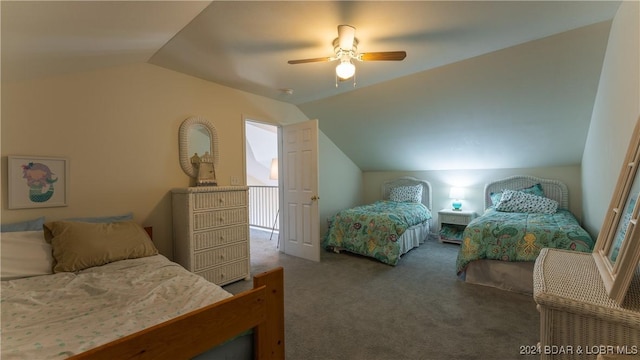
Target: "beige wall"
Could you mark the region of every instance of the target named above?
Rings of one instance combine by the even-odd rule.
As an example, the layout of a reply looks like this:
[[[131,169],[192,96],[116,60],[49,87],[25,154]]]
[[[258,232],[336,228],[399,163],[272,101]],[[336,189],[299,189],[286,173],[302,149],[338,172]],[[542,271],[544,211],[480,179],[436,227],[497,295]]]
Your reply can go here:
[[[432,188],[434,224],[437,224],[437,210],[451,207],[451,199],[449,199],[449,191],[452,186],[461,186],[465,188],[465,198],[462,202],[463,209],[474,210],[480,215],[484,209],[484,186],[488,182],[516,175],[526,175],[559,180],[567,184],[569,191],[570,209],[580,221],[582,208],[581,195],[580,166],[530,168],[516,169],[476,170],[453,170],[431,171],[401,172],[364,172],[364,203],[372,202],[381,198],[381,187],[383,182],[400,176],[411,176],[429,181]]]
[[[606,53],[583,158],[582,169],[584,226],[595,237],[599,232],[615,186],[630,139],[631,133],[640,113],[640,3],[635,1],[626,1],[621,4],[612,24]]]
[[[321,237],[326,234],[328,228],[327,219],[342,209],[349,208],[357,205],[362,202],[362,190],[363,180],[361,170],[324,134],[320,132],[319,139],[319,149],[320,153],[319,166],[321,170],[319,176],[319,191],[320,199],[319,203],[320,225],[320,231]]]
[[[48,221],[71,217],[112,215],[133,211],[136,222],[154,227],[154,239],[161,253],[172,257],[170,188],[189,186],[190,180],[181,170],[178,159],[178,130],[181,122],[190,116],[199,115],[210,120],[218,131],[220,158],[217,174],[220,185],[229,185],[231,175],[243,178],[244,170],[242,131],[243,114],[276,124],[294,123],[308,119],[295,106],[239,91],[147,64],[138,64],[104,70],[16,83],[2,83],[1,135],[2,173],[7,171],[7,155],[32,155],[68,157],[70,161],[69,206],[56,208],[8,210],[6,177],[2,175],[2,224],[44,215]]]

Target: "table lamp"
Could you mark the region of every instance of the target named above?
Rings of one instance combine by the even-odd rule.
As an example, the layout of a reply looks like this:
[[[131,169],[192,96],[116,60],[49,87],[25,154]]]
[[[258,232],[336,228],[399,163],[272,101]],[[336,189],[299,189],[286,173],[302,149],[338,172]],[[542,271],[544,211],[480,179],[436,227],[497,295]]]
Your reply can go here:
[[[464,189],[459,187],[451,187],[449,197],[454,200],[452,203],[452,209],[455,211],[461,211],[462,202],[460,200],[464,199]]]

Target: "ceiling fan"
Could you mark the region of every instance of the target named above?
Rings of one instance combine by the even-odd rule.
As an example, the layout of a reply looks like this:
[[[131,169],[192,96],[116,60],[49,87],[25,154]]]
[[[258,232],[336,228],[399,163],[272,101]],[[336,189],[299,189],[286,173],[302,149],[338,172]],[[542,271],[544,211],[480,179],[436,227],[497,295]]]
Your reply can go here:
[[[333,42],[335,56],[294,60],[289,60],[288,64],[299,64],[317,62],[325,62],[339,60],[340,62],[336,68],[336,75],[339,80],[345,80],[349,79],[355,75],[355,66],[353,61],[402,61],[406,56],[406,51],[371,52],[367,53],[358,53],[357,48],[359,42],[355,35],[355,27],[348,25],[338,25],[338,36]]]

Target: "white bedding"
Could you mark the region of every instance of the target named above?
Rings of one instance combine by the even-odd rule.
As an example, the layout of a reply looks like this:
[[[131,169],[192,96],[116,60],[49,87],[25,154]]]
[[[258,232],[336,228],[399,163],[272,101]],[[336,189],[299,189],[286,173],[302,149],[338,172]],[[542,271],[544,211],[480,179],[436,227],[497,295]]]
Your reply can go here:
[[[1,356],[2,360],[15,359],[56,359],[65,358],[162,322],[200,307],[219,301],[232,295],[221,288],[190,272],[161,255],[119,261],[102,266],[90,268],[76,273],[61,273],[1,282]]]

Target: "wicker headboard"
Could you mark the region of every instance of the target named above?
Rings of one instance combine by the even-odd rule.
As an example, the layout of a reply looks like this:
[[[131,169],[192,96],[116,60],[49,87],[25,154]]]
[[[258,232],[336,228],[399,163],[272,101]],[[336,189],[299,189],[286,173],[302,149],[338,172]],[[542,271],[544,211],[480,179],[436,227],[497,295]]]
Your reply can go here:
[[[399,186],[411,186],[419,184],[423,186],[422,197],[422,203],[432,212],[432,191],[430,183],[428,181],[419,179],[412,177],[406,176],[383,182],[382,187],[382,199],[388,199],[390,194],[391,188]]]
[[[555,200],[559,203],[559,208],[564,209],[569,209],[569,202],[568,187],[563,183],[557,180],[544,179],[531,176],[517,175],[514,176],[488,183],[485,185],[484,196],[484,205],[486,209],[492,205],[490,194],[494,192],[499,192],[506,189],[511,190],[517,190],[529,187],[534,185],[540,183],[545,193],[545,197]]]

